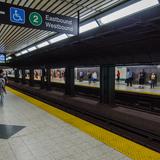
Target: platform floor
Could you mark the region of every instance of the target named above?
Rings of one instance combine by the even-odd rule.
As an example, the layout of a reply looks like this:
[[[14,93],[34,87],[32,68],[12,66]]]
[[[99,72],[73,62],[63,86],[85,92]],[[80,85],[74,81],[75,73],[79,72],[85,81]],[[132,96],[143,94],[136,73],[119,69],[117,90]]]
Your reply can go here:
[[[132,159],[139,160],[160,160],[160,155],[156,152],[128,140],[122,137],[116,135],[103,129],[62,111],[55,108],[37,100],[31,97],[25,95],[12,89],[8,88],[8,93],[6,96],[4,107],[0,106],[0,124],[4,126],[6,125],[12,127],[6,130],[0,127],[0,133],[4,133],[10,132],[9,136],[4,138],[0,137],[0,160],[128,160]],[[19,127],[18,131],[13,127]]]
[[[120,83],[117,83],[116,81],[115,86],[115,90],[122,91],[130,92],[139,93],[143,94],[156,95],[160,96],[160,86],[154,86],[156,87],[152,89],[151,90],[150,85],[144,85],[144,88],[139,88],[139,85],[132,84],[134,85],[132,87],[128,87],[124,82]],[[98,82],[94,82],[96,83],[91,82],[90,85],[88,81],[83,81],[81,82],[77,80],[75,82],[75,85],[80,86],[87,87],[96,88],[100,88],[100,83]],[[63,79],[57,80],[59,79],[53,79],[55,80],[51,82],[62,84],[64,84],[65,83]]]
[[[134,85],[131,88],[129,85],[129,88],[126,84],[122,83],[124,84],[119,83],[121,84],[116,83],[115,86],[115,90],[130,92],[141,93],[145,94],[158,95],[160,96],[160,86],[155,86],[155,88],[151,89],[149,85],[144,85],[144,88],[139,88],[139,85],[132,84]],[[93,81],[90,85],[88,82],[89,81],[83,81],[81,82],[77,81],[76,80],[75,85],[82,86],[97,88],[100,88],[100,86],[99,82],[93,83]]]
[[[8,91],[5,102],[4,106],[0,108],[0,124],[9,125],[24,126],[24,128],[18,132],[14,134],[8,139],[0,138],[0,160],[62,160],[92,160],[90,159],[99,160],[130,160],[126,156],[122,154],[107,146],[101,142],[93,138],[85,133],[65,122],[53,116],[29,103],[13,94]]]
[[[144,88],[139,88],[139,85],[133,85],[132,87],[120,84],[121,85],[116,85],[115,88],[117,90],[130,92],[139,93],[146,94],[155,95],[159,95],[160,97],[160,86],[156,86],[156,87],[151,89],[149,85],[144,85]]]

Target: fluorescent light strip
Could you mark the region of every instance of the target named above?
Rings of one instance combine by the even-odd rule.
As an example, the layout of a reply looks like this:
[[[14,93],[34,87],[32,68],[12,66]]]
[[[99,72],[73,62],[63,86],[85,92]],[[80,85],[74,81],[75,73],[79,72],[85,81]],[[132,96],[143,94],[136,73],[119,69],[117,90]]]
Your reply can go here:
[[[27,50],[23,50],[21,53],[22,55],[28,53],[28,51]]]
[[[73,37],[75,35],[71,34],[67,34],[68,37]]]
[[[55,37],[49,40],[50,43],[56,43],[57,42],[65,39],[69,37],[65,34],[62,34],[62,35]]]
[[[33,47],[28,48],[27,50],[30,52],[31,52],[37,49],[34,45]]]
[[[17,57],[23,54],[19,53],[16,53],[15,56]]]
[[[13,58],[9,56],[9,57],[6,58],[6,60],[9,60]]]
[[[41,48],[46,46],[50,44],[46,41],[44,42],[43,42],[37,45],[38,48]]]
[[[80,33],[82,33],[90,30],[98,27],[99,26],[96,21],[93,21],[80,27]]]
[[[126,7],[121,9],[117,11],[107,15],[101,18],[100,20],[102,24],[106,24],[122,18],[138,12],[154,6],[159,4],[159,1],[157,0],[141,0],[141,1]]]

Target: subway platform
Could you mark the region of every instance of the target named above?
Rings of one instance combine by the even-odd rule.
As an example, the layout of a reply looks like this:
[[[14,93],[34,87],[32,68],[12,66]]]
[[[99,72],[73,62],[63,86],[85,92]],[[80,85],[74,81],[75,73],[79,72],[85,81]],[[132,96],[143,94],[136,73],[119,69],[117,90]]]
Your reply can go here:
[[[159,153],[142,146],[126,139],[101,128],[79,118],[69,114],[45,103],[28,96],[10,88],[7,88],[8,92],[5,98],[5,105],[0,107],[0,160],[129,160],[133,159],[138,160],[160,160],[160,155]]]

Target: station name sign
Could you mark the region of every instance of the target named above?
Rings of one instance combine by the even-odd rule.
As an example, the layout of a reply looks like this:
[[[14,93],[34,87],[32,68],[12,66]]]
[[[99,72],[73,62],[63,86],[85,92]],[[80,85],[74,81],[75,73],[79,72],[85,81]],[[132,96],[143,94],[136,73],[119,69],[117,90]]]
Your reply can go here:
[[[78,22],[76,18],[74,18],[66,16],[56,14],[32,9],[8,4],[1,2],[0,3],[0,24],[6,24],[20,26],[30,28],[43,30],[56,32],[63,33],[74,34],[75,36],[78,32]]]

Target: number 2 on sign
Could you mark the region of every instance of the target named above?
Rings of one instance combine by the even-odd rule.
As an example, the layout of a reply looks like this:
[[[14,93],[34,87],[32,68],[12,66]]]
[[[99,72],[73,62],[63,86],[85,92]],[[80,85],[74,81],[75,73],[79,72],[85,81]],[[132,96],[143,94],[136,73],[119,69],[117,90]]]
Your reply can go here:
[[[38,20],[38,16],[36,15],[35,14],[33,18],[34,20],[33,19],[34,23],[39,23]]]

